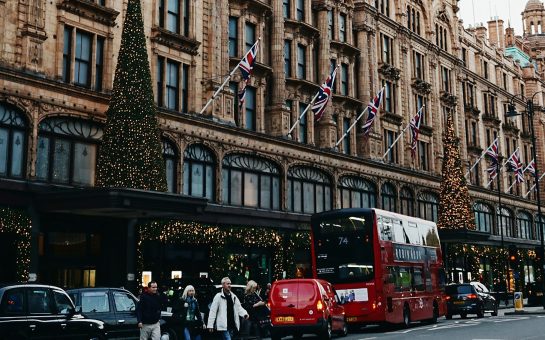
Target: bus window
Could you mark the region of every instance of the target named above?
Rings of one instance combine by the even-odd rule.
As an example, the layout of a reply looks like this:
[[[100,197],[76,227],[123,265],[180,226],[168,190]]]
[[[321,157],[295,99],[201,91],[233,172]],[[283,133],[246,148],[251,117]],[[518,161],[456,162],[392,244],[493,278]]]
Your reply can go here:
[[[410,291],[411,289],[411,285],[412,281],[410,268],[408,267],[397,267],[396,279],[395,286],[396,291],[400,291],[401,292],[406,291]]]
[[[413,267],[412,269],[413,273],[412,277],[413,281],[413,289],[417,291],[424,291],[424,283],[422,274],[422,270],[421,268]]]

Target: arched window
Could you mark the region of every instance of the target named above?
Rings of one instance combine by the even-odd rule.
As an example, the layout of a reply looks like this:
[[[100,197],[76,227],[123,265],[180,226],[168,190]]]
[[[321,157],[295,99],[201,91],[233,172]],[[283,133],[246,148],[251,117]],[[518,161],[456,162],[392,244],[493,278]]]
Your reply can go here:
[[[500,212],[499,210],[498,213],[498,229],[499,235],[503,235],[503,237],[513,237],[513,215],[511,211],[509,209],[502,207]]]
[[[400,194],[401,208],[401,213],[408,216],[415,216],[414,207],[414,194],[409,188],[405,187],[401,190]]]
[[[381,192],[382,200],[382,209],[393,212],[397,212],[396,199],[396,190],[394,186],[392,184],[388,183],[384,183],[382,186]]]
[[[418,197],[418,201],[419,217],[428,220],[432,221],[437,222],[438,216],[438,204],[439,200],[436,194],[428,192],[421,192]]]
[[[94,185],[95,177],[97,149],[103,134],[102,127],[97,123],[90,121],[65,117],[54,117],[43,120],[39,125],[36,170],[36,179],[54,183],[88,186]]]
[[[341,208],[376,208],[376,186],[371,182],[362,178],[351,176],[344,176],[339,181],[339,196],[341,199]]]
[[[288,174],[288,187],[287,198],[288,210],[295,212],[314,213],[332,209],[331,192],[331,185],[329,177],[320,170],[308,167],[300,166],[296,166],[289,169]]]
[[[196,197],[202,197],[213,201],[215,189],[214,185],[215,173],[214,171],[216,162],[211,151],[203,145],[197,144],[192,144],[186,148],[184,153],[183,176],[183,194]]]
[[[225,204],[260,208],[267,209],[280,210],[280,172],[278,166],[271,161],[258,157],[240,154],[232,154],[225,156],[223,162],[222,178],[223,196],[223,201]]]
[[[517,223],[518,237],[522,239],[531,239],[532,237],[531,227],[532,225],[532,219],[531,215],[526,212],[519,212],[517,215]]]
[[[493,209],[488,205],[480,202],[476,202],[473,207],[475,219],[476,229],[477,231],[486,232],[490,232],[492,228],[493,224]]]
[[[0,177],[23,178],[25,175],[27,128],[26,118],[14,107],[8,104],[0,103]]]
[[[177,172],[178,156],[177,150],[173,143],[167,140],[162,140],[163,152],[163,157],[165,161],[166,176],[167,184],[167,188],[168,192],[175,193],[177,192],[177,187],[176,189],[177,181],[177,175],[176,177]]]

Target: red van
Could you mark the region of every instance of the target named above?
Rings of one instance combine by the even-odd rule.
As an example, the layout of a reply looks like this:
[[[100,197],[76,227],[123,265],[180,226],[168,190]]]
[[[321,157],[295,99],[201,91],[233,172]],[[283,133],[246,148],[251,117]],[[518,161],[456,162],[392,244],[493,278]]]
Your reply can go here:
[[[345,317],[344,308],[340,305],[340,301],[332,285],[327,281],[316,279],[289,279],[274,282],[271,289],[269,301],[271,312],[271,340],[276,340],[286,335],[300,336],[306,333],[316,334],[322,339],[331,339],[333,331],[345,337],[348,331]]]

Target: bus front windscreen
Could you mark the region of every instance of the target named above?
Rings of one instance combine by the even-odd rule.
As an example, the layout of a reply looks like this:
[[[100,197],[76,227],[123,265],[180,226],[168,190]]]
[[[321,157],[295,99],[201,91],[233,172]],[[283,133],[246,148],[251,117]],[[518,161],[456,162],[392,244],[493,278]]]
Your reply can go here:
[[[347,216],[328,218],[314,221],[312,228],[314,245],[316,260],[316,270],[318,278],[326,280],[332,283],[339,283],[371,281],[374,277],[373,232],[373,223],[372,214],[368,216]]]

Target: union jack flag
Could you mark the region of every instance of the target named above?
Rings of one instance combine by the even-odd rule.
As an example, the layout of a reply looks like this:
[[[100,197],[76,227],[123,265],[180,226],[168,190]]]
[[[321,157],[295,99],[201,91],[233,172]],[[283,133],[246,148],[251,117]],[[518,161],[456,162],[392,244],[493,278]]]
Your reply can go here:
[[[523,172],[529,171],[532,175],[535,175],[535,161],[533,158],[531,162],[530,160],[530,162],[524,170]]]
[[[486,154],[491,158],[492,162],[492,163],[497,164],[498,162],[498,138],[496,138],[488,148],[486,151]]]
[[[363,132],[364,136],[368,135],[370,131],[377,114],[382,100],[385,87],[383,87],[380,91],[368,105],[368,116],[366,121],[363,126]]]
[[[424,106],[422,106],[418,111],[416,115],[412,118],[410,122],[411,134],[411,152],[413,159],[416,155],[416,151],[418,139],[422,118],[422,114]]]
[[[325,82],[325,83],[321,85],[318,95],[311,109],[313,112],[315,121],[319,121],[322,117],[328,102],[331,96],[333,86],[337,70],[337,66],[328,77]]]
[[[487,149],[485,152],[491,159],[491,161],[490,166],[485,170],[488,172],[490,179],[491,180],[495,179],[497,175],[499,163],[498,159],[499,151],[498,139],[497,137]]]
[[[242,60],[240,61],[239,66],[243,79],[242,83],[242,87],[238,94],[239,104],[239,109],[242,108],[244,102],[246,91],[246,87],[249,80],[251,76],[251,73],[253,69],[258,51],[259,39],[248,51]]]
[[[515,179],[517,183],[520,183],[524,181],[523,172],[523,167],[518,155],[518,148],[509,158],[507,162],[510,166],[511,170],[515,173]]]
[[[490,180],[491,181],[496,178],[497,174],[498,167],[498,163],[493,161],[492,161],[490,165],[486,170],[488,172]]]

